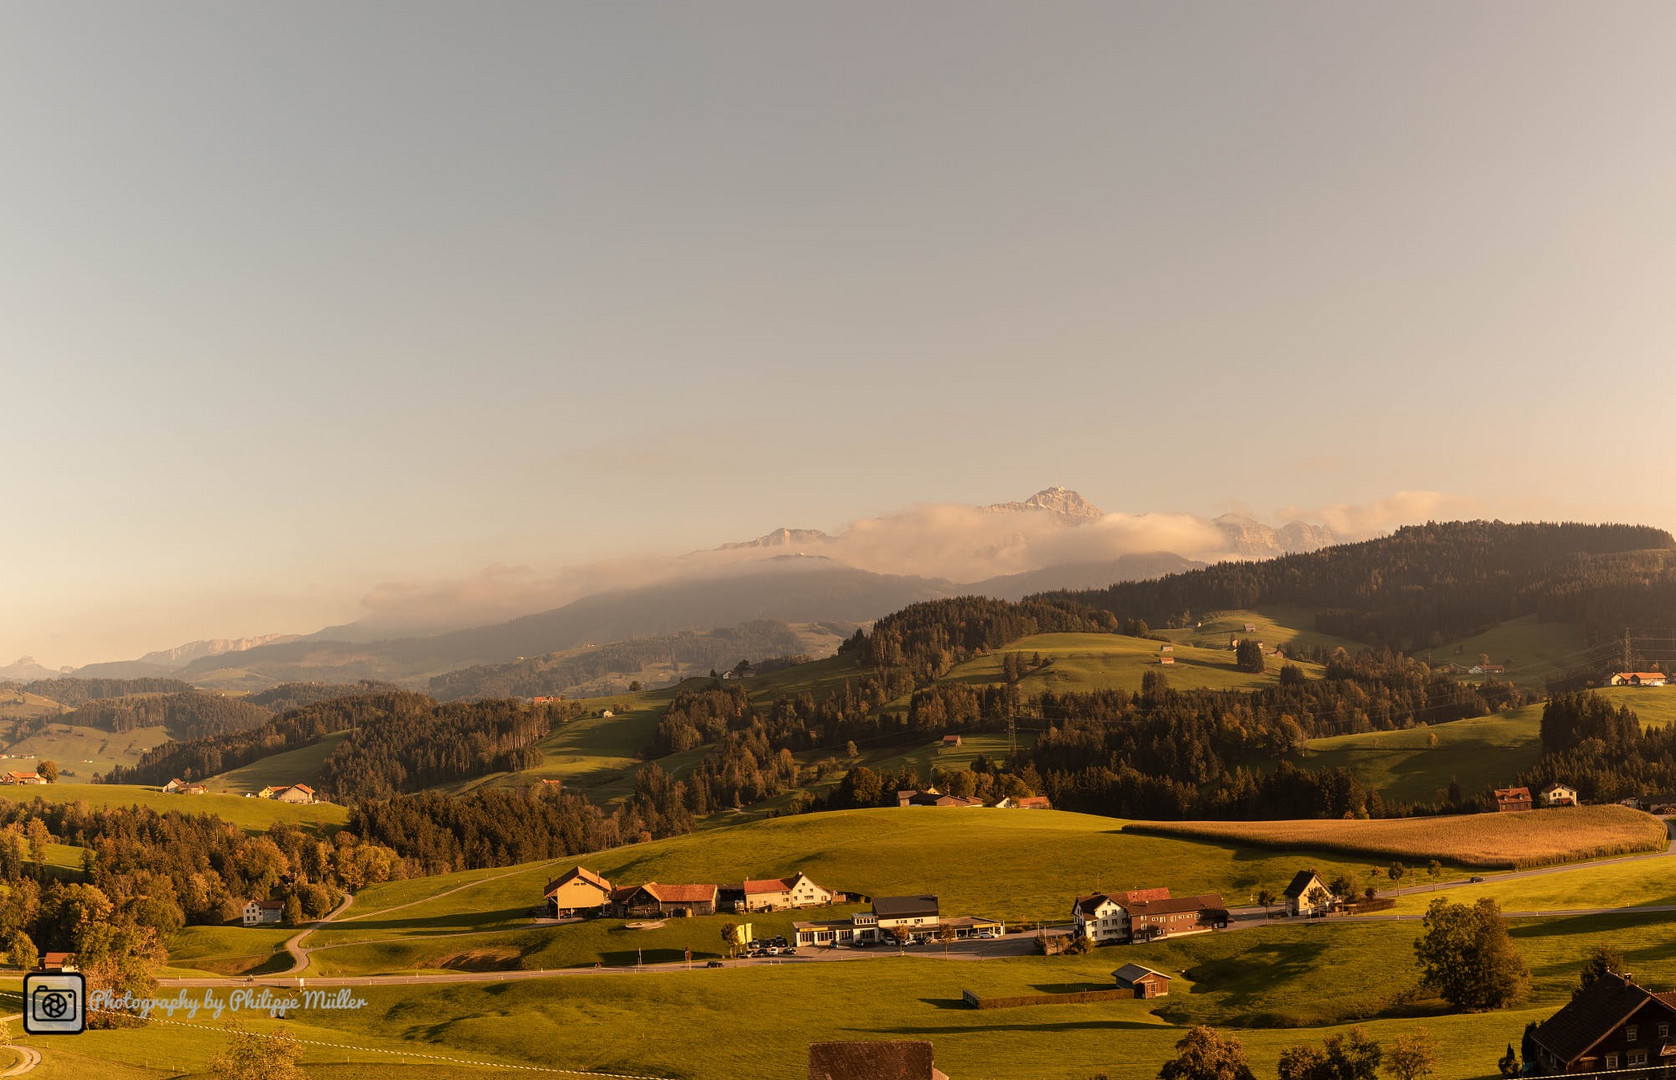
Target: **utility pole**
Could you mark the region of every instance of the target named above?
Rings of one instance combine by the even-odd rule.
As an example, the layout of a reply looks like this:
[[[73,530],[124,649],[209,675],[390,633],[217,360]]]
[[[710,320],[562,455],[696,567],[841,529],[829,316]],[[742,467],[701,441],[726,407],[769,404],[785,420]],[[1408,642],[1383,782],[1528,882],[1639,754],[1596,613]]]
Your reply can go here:
[[[1008,730],[1010,749],[1010,756],[1016,757],[1017,746],[1016,743],[1016,712],[1009,711],[1008,718]]]
[[[1631,671],[1634,667],[1632,659],[1631,639],[1629,627],[1626,627],[1624,632],[1623,671]]]

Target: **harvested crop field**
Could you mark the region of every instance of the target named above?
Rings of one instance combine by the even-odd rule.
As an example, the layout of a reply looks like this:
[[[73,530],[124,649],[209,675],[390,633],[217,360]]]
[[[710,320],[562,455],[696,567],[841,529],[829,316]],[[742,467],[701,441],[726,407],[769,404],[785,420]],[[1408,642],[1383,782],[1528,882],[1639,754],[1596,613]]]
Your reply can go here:
[[[1606,805],[1509,813],[1367,820],[1299,820],[1256,822],[1152,822],[1125,826],[1128,831],[1288,849],[1308,849],[1411,861],[1439,860],[1461,866],[1514,869],[1617,855],[1664,850],[1670,837],[1662,820],[1628,807]]]

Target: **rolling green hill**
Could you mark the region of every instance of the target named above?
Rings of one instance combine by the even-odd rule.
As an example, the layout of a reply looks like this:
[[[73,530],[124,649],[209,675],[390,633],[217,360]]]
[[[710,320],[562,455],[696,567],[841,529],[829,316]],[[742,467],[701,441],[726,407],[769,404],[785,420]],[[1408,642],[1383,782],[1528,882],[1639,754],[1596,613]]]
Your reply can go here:
[[[1270,656],[1264,675],[1236,671],[1233,651],[1225,647],[1201,648],[1186,644],[1172,645],[1173,665],[1160,664],[1162,642],[1110,634],[1046,634],[1031,636],[954,667],[942,681],[984,684],[1001,682],[1002,655],[1013,652],[1028,659],[1038,653],[1052,662],[1020,680],[1020,692],[1027,697],[1050,691],[1057,693],[1102,690],[1139,691],[1143,674],[1149,670],[1162,671],[1173,688],[1250,689],[1276,682],[1283,660]],[[1321,670],[1318,665],[1304,664],[1305,672],[1318,677]]]
[[[133,765],[146,750],[168,740],[168,732],[161,726],[141,727],[122,732],[114,732],[90,727],[48,723],[39,730],[5,747],[6,756],[31,764],[42,759],[54,760],[59,766],[61,776],[71,779],[90,778],[117,765]]]
[[[1541,704],[1489,716],[1400,730],[1311,739],[1304,753],[1304,763],[1311,768],[1343,767],[1353,771],[1366,787],[1385,796],[1411,802],[1433,802],[1454,776],[1467,796],[1507,782],[1536,763],[1540,755],[1539,729]]]
[[[213,792],[240,795],[261,790],[264,786],[287,786],[299,783],[316,785],[325,759],[345,736],[347,732],[336,732],[311,745],[271,755],[239,768],[208,778],[203,782]]]
[[[330,804],[292,805],[269,800],[219,794],[190,796],[167,794],[156,788],[125,785],[57,783],[0,787],[0,797],[26,802],[38,797],[49,802],[83,801],[92,806],[142,806],[164,813],[171,811],[214,814],[249,831],[261,831],[279,822],[330,829],[347,822],[348,812],[345,807]]]

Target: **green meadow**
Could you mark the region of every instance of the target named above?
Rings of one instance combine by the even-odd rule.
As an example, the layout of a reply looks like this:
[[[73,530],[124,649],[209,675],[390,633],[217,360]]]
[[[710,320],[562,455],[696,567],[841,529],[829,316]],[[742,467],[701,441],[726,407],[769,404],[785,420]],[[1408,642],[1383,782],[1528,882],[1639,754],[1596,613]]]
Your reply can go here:
[[[335,732],[309,745],[265,757],[242,767],[225,772],[203,781],[213,792],[241,795],[246,792],[256,792],[267,786],[288,786],[299,783],[316,785],[326,759],[348,733]]]
[[[1581,627],[1573,623],[1541,622],[1533,615],[1505,621],[1474,637],[1430,647],[1417,643],[1411,652],[1434,663],[1453,662],[1466,669],[1478,664],[1481,655],[1487,655],[1492,663],[1506,665],[1505,678],[1520,685],[1540,687],[1547,676],[1573,668],[1588,657],[1588,648]]]
[[[1020,654],[1028,661],[1038,654],[1050,662],[1020,679],[1020,694],[1028,698],[1049,690],[1056,693],[1104,690],[1138,691],[1146,671],[1161,671],[1175,688],[1252,689],[1276,683],[1283,661],[1270,655],[1265,674],[1238,672],[1234,665],[1234,653],[1224,645],[1212,647],[1172,644],[1173,665],[1160,664],[1162,641],[1109,634],[1037,634],[954,667],[941,681],[982,685],[1002,681],[1002,656],[1007,653]],[[1301,665],[1311,676],[1320,676],[1320,668],[1312,664]]]
[[[125,785],[55,783],[43,785],[0,786],[0,797],[26,803],[37,797],[49,802],[84,802],[91,806],[141,806],[163,813],[171,811],[198,814],[213,814],[252,832],[264,831],[274,824],[282,822],[319,828],[334,828],[347,822],[348,809],[334,804],[292,805],[269,800],[219,794],[189,796],[163,793],[159,788]]]
[[[1533,705],[1505,713],[1400,730],[1310,739],[1304,754],[1304,764],[1311,768],[1345,768],[1355,773],[1366,787],[1388,797],[1411,802],[1436,801],[1454,776],[1466,795],[1506,785],[1521,772],[1535,765],[1540,755],[1539,729],[1541,705]]]
[[[61,777],[90,780],[95,774],[107,772],[116,765],[134,765],[145,751],[169,741],[166,730],[161,727],[144,727],[118,733],[88,727],[50,723],[40,731],[15,742],[5,748],[6,755],[25,769],[32,768],[38,760],[52,760],[58,764]]]

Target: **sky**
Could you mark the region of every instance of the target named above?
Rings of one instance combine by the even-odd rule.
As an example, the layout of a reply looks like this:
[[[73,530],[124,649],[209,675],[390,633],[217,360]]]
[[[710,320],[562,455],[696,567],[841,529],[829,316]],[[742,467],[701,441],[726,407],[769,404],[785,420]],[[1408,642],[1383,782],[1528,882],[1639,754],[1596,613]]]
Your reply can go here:
[[[1489,515],[1676,524],[1676,490],[1662,475],[1676,441],[1657,404],[1676,343],[1676,7],[1653,3],[918,3],[62,4],[0,0],[0,506],[0,663],[25,652],[52,666],[126,657],[196,638],[307,631],[357,617],[377,590],[702,548],[788,526],[827,529],[916,506],[1003,501],[1061,482],[1111,512],[1352,516],[1406,491]]]

